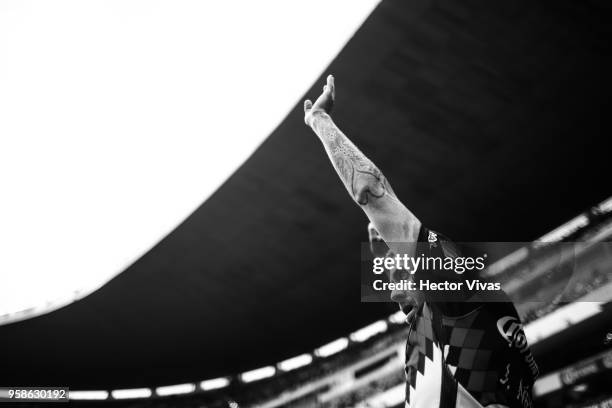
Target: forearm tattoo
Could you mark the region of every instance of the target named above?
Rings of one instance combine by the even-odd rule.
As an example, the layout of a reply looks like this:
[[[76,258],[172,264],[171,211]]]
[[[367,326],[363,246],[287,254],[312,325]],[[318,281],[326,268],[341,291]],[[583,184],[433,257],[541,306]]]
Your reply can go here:
[[[363,206],[387,194],[395,196],[386,179],[380,170],[345,136],[336,126],[327,114],[319,114],[314,117],[313,123],[313,129],[322,141],[329,156],[344,185],[357,203]]]

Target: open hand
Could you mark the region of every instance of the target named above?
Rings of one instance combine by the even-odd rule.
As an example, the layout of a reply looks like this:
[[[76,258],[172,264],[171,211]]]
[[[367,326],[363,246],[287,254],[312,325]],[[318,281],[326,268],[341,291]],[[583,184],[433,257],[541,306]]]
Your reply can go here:
[[[330,113],[333,107],[335,98],[335,91],[334,78],[332,75],[328,75],[326,84],[323,88],[323,92],[317,99],[314,104],[308,99],[304,101],[304,119],[306,124],[310,126],[314,114],[318,112]]]

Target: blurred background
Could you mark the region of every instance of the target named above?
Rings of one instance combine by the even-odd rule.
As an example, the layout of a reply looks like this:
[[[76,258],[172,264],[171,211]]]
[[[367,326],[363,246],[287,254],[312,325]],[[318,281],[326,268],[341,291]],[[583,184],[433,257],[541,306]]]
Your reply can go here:
[[[534,389],[536,407],[597,407],[612,403],[612,255],[609,244],[612,228],[608,103],[611,88],[610,5],[600,1],[519,1],[515,2],[362,0],[305,3],[270,1],[217,4],[194,2],[1,2],[0,11],[0,169],[4,175],[0,211],[0,340],[3,355],[0,386],[70,386],[72,407],[396,407],[403,406],[405,323],[393,304],[360,303],[360,245],[367,240],[366,218],[347,196],[317,139],[303,124],[302,99],[317,97],[328,72],[336,76],[337,100],[334,118],[347,135],[384,171],[397,194],[426,225],[460,242],[510,242],[505,253],[496,253],[484,275],[501,280],[516,301],[541,375]],[[564,265],[549,247],[579,241],[571,265]]]

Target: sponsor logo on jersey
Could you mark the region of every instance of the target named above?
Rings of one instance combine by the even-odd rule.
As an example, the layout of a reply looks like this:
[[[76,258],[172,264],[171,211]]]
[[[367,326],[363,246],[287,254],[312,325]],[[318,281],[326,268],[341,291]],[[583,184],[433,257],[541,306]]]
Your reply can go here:
[[[533,404],[531,396],[531,387],[527,385],[523,385],[522,378],[518,385],[517,393],[516,398],[521,403],[524,408],[532,408]]]
[[[530,369],[534,379],[538,377],[539,373],[538,367],[529,348],[522,325],[516,317],[510,316],[504,316],[497,321],[497,328],[502,337],[508,342],[508,346],[517,348],[519,352],[523,355],[524,360]]]
[[[500,383],[506,387],[506,389],[509,389],[510,385],[509,383],[510,377],[510,364],[508,364],[507,363],[505,372],[504,377],[500,378],[499,381]]]
[[[430,245],[430,249],[432,247],[436,247],[437,238],[437,234],[435,232],[431,231],[429,231],[428,236],[428,241]]]

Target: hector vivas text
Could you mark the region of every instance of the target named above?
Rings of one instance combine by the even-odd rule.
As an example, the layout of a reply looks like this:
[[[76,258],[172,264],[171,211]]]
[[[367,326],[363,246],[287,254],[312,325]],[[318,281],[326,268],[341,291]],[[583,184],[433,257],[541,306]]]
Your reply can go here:
[[[479,257],[430,257],[423,254],[416,256],[409,256],[407,254],[382,257],[374,257],[372,271],[375,275],[380,275],[387,271],[403,271],[409,275],[414,275],[416,271],[426,272],[435,271],[439,277],[439,272],[453,272],[458,275],[462,275],[467,271],[482,271],[485,267],[486,254]],[[419,280],[403,279],[393,282],[386,282],[381,279],[372,281],[373,289],[377,291],[386,290],[449,290],[453,291],[460,290],[481,291],[485,290],[496,291],[501,290],[501,283],[483,282],[477,279],[468,279],[460,281],[450,280],[433,280],[426,279],[426,275],[421,275]]]

